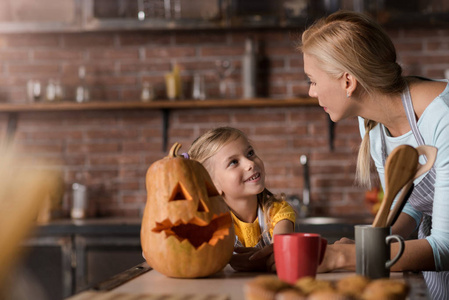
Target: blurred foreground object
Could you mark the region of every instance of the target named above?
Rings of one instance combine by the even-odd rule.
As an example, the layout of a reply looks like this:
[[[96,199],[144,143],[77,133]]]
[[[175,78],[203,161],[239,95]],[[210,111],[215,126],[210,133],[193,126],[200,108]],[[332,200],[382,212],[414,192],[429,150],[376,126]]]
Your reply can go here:
[[[21,243],[30,233],[36,223],[36,219],[41,208],[49,194],[50,194],[56,189],[57,183],[54,172],[35,169],[30,159],[26,159],[23,154],[19,156],[15,154],[14,147],[8,147],[0,148],[0,257],[0,299],[13,299],[14,291],[11,291],[11,287],[17,286],[13,282],[16,277],[11,275],[18,265],[23,254]],[[40,161],[39,166],[44,165]]]
[[[49,182],[44,184],[50,184],[51,187],[46,194],[39,206],[40,208],[36,218],[36,222],[40,225],[48,223],[53,220],[62,218],[64,217],[63,206],[63,198],[65,191],[65,185],[62,172],[61,170],[53,170],[47,172],[45,177]]]
[[[380,207],[380,205],[382,201],[384,193],[382,188],[380,187],[374,187],[370,190],[365,192],[365,202],[368,206],[372,215],[376,215]]]

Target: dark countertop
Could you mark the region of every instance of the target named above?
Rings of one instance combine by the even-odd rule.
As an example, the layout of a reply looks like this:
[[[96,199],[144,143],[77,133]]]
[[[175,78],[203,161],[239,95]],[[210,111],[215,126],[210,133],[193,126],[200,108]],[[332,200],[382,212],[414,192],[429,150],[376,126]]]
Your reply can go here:
[[[141,222],[141,218],[92,218],[75,220],[67,218],[65,219],[56,219],[44,224],[38,224],[34,235],[43,236],[56,236],[76,234],[91,235],[113,234],[122,235],[138,235],[140,232]],[[353,237],[354,231],[354,225],[359,224],[368,224],[372,222],[372,218],[362,217],[308,217],[297,220],[296,231],[318,233],[331,238],[331,240],[342,237]]]
[[[56,219],[44,224],[37,224],[37,235],[56,235],[79,234],[132,234],[139,233],[141,225],[141,218],[96,218],[80,219],[76,220],[67,218],[65,219]],[[304,232],[308,232],[323,231],[342,236],[353,235],[354,225],[359,224],[368,224],[372,222],[372,219],[364,217],[310,217],[297,220],[297,230]]]
[[[69,235],[73,234],[96,235],[110,234],[125,235],[134,235],[140,233],[141,222],[141,218],[93,218],[91,219],[82,219],[78,220],[68,219],[61,219],[53,220],[45,224],[38,224],[34,235],[42,236],[45,235]]]

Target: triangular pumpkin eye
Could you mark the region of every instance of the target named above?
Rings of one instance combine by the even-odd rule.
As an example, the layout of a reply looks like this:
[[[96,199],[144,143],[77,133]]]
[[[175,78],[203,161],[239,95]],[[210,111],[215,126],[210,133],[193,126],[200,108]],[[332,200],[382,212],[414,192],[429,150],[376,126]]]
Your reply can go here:
[[[219,196],[219,194],[215,186],[209,182],[207,180],[205,183],[207,191],[208,196],[209,198]]]
[[[192,197],[182,185],[182,184],[178,182],[173,191],[171,196],[169,198],[169,202],[172,201],[188,200],[192,200]]]
[[[200,212],[209,212],[209,210],[204,204],[202,200],[200,198],[198,205],[197,211]]]

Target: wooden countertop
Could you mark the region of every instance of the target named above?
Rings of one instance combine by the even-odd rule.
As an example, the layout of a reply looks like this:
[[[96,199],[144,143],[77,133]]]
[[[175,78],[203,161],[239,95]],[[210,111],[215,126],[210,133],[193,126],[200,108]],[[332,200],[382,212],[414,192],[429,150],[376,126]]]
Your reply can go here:
[[[163,295],[171,295],[175,299],[179,300],[188,299],[216,299],[245,300],[244,289],[244,284],[262,273],[258,273],[236,272],[228,265],[221,271],[209,277],[200,279],[182,279],[170,278],[152,269],[145,263],[142,264],[136,267],[114,277],[110,280],[97,286],[93,289],[83,292],[68,299],[73,300],[120,299],[129,299],[125,296],[135,296],[142,295],[149,296],[142,299],[158,299]],[[396,272],[391,272],[391,278],[407,282],[411,289],[408,299],[413,300],[429,299],[427,295],[426,288],[423,277],[419,274]],[[333,272],[316,275],[318,279],[332,281],[336,281],[344,277],[354,274],[353,272]]]

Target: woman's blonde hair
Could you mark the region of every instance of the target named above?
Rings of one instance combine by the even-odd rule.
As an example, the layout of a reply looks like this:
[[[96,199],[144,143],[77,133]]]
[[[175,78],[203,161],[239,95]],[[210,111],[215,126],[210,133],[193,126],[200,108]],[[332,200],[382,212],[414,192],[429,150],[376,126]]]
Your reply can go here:
[[[196,160],[204,165],[207,170],[211,173],[212,171],[209,159],[213,156],[224,146],[230,142],[237,140],[239,138],[243,138],[249,141],[246,135],[241,130],[231,127],[217,127],[219,128],[211,129],[200,136],[193,142],[188,151],[189,158]],[[258,202],[263,208],[265,221],[267,225],[267,231],[271,230],[271,219],[269,211],[274,202],[280,202],[285,199],[285,194],[275,195],[265,188],[262,192],[257,195]]]
[[[397,62],[396,50],[391,39],[381,26],[364,14],[350,11],[339,11],[319,20],[309,28],[303,32],[298,50],[317,59],[322,70],[337,79],[341,77],[346,71],[355,77],[360,86],[359,94],[367,93],[371,95],[376,93],[389,94],[400,94],[406,88],[406,82],[402,74],[402,68]],[[356,179],[359,184],[369,187],[371,183],[370,175],[370,154],[369,131],[378,124],[372,120],[365,120],[365,132],[359,151],[357,163]]]

